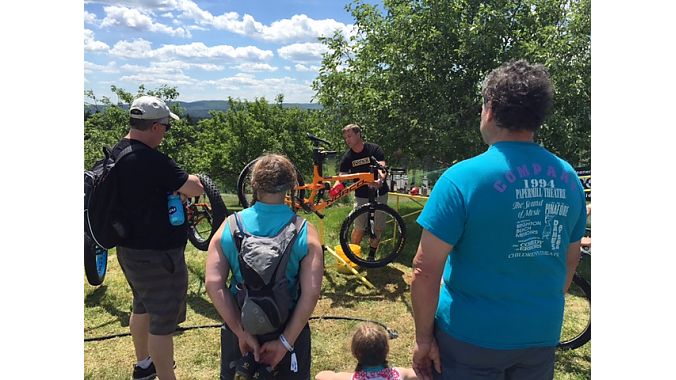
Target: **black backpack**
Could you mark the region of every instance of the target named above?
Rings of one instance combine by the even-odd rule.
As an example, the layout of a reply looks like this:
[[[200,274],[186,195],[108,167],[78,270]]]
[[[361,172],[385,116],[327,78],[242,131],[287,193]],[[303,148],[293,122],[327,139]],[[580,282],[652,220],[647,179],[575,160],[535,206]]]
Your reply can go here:
[[[298,294],[298,285],[292,294],[289,290],[286,271],[291,254],[291,250],[298,235],[304,226],[305,220],[295,215],[291,219],[276,236],[268,237],[255,236],[247,232],[242,225],[238,213],[228,216],[229,227],[238,251],[238,260],[244,284],[237,284],[237,299],[241,312],[242,327],[248,332],[254,335],[260,335],[281,332],[289,317],[292,299]]]
[[[128,237],[128,229],[125,224],[119,203],[119,197],[117,189],[117,176],[114,169],[117,162],[134,150],[130,145],[114,157],[108,147],[103,147],[104,158],[96,162],[90,170],[84,172],[84,208],[85,232],[102,248],[109,249],[119,244],[122,239]]]

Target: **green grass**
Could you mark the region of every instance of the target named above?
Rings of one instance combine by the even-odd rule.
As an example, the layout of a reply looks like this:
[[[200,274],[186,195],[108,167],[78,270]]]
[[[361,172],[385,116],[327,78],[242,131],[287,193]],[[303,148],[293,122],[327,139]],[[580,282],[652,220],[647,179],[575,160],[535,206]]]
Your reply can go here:
[[[327,253],[325,257],[326,271],[322,287],[322,294],[313,316],[345,316],[375,320],[398,332],[399,337],[390,341],[390,361],[392,365],[410,367],[414,335],[410,293],[411,263],[421,232],[415,221],[417,214],[406,217],[408,233],[405,249],[394,263],[382,269],[360,270],[376,288],[369,289],[354,277],[337,272],[333,256]],[[128,332],[128,322],[131,306],[131,292],[119,267],[114,250],[110,251],[108,262],[108,271],[103,285],[96,287],[84,284],[84,337],[94,337]],[[179,333],[174,338],[177,367],[176,374],[179,379],[218,379],[220,368],[220,333],[218,328],[200,328]],[[313,319],[310,323],[312,331],[313,352],[312,375],[323,369],[352,370],[355,364],[350,353],[349,342],[358,321]],[[84,347],[85,379],[128,379],[135,359],[131,337],[126,336],[95,342],[85,342]],[[182,327],[216,324],[222,322],[207,296],[203,286],[205,254],[188,244],[186,258],[189,270],[188,305],[187,318]],[[591,342],[579,349],[557,353],[555,379],[591,379]],[[342,221],[352,208],[348,205],[328,209],[324,222],[326,245],[333,247],[338,244],[338,234]],[[399,206],[402,216],[421,207],[408,200],[401,200]],[[303,215],[318,226],[318,218],[313,215]],[[225,197],[228,208],[232,209],[236,201]],[[390,196],[390,206],[396,207],[396,197]]]

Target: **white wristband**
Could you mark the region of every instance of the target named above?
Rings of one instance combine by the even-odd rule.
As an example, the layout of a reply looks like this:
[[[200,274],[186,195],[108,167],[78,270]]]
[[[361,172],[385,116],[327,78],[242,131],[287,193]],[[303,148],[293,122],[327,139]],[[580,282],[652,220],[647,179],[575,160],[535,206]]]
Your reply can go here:
[[[289,352],[293,352],[294,348],[289,343],[286,339],[283,334],[280,334],[279,339],[283,345]]]

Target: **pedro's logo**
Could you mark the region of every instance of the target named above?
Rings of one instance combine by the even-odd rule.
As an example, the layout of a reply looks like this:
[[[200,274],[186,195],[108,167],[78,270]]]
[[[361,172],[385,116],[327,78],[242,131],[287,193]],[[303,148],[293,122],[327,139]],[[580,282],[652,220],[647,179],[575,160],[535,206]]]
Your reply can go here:
[[[367,157],[361,159],[355,160],[352,161],[352,166],[355,167],[368,164],[370,163],[370,159]]]

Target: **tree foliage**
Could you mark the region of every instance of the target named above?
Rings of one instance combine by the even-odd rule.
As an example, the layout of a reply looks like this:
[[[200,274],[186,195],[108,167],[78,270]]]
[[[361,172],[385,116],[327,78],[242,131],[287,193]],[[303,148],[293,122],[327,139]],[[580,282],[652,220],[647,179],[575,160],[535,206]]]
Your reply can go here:
[[[339,125],[356,122],[365,127],[367,138],[383,146],[393,164],[430,168],[437,168],[471,156],[485,149],[478,132],[480,109],[480,82],[490,70],[509,60],[523,58],[535,63],[544,63],[548,68],[556,89],[554,111],[537,137],[545,146],[576,165],[588,164],[590,159],[591,92],[590,79],[590,0],[499,0],[487,2],[472,0],[384,0],[384,11],[356,0],[347,7],[355,19],[356,34],[348,38],[338,33],[321,41],[330,49],[323,59],[319,75],[313,84],[328,120]]]
[[[237,178],[243,167],[251,160],[264,153],[273,152],[286,154],[303,174],[311,174],[312,161],[310,141],[305,137],[308,132],[330,140],[320,111],[314,111],[282,107],[283,96],[279,95],[273,105],[262,98],[251,102],[229,99],[230,107],[226,112],[211,111],[212,118],[190,123],[176,103],[170,105],[172,111],[181,117],[181,121],[173,121],[171,129],[158,149],[171,157],[177,164],[190,173],[206,173],[228,191],[234,191]],[[113,147],[128,131],[128,104],[140,95],[155,95],[167,101],[177,100],[179,94],[176,88],[164,86],[157,90],[146,91],[142,84],[137,94],[133,95],[115,86],[111,86],[111,91],[118,95],[118,104],[113,105],[108,101],[106,109],[89,116],[85,121],[85,168],[91,167],[95,161],[103,157],[102,146]],[[85,92],[86,96],[94,101],[92,92]]]

